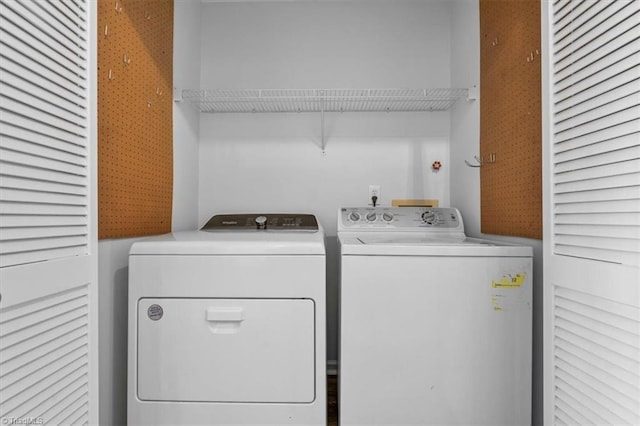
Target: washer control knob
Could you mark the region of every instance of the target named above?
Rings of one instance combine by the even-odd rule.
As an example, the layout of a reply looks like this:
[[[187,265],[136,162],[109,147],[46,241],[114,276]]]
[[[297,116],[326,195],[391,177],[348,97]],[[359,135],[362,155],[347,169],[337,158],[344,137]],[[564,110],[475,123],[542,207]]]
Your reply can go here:
[[[376,220],[377,216],[378,215],[374,212],[369,212],[366,216],[366,220],[369,222],[374,222]]]
[[[266,229],[267,227],[267,218],[264,216],[260,216],[256,217],[255,221],[257,229]]]
[[[437,222],[437,218],[436,214],[432,211],[425,211],[421,216],[423,222],[429,225],[433,225]]]
[[[391,222],[394,218],[393,214],[386,212],[384,213],[383,213],[382,217],[385,222]]]
[[[351,221],[355,222],[359,221],[361,216],[360,215],[359,213],[354,211],[355,212],[351,212],[348,217]]]

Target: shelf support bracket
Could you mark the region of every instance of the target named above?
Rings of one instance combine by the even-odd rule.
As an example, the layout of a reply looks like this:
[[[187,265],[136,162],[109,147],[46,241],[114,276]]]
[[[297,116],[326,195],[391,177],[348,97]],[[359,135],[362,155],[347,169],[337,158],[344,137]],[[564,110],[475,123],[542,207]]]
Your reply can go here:
[[[324,156],[325,152],[325,118],[324,103],[324,99],[322,98],[320,99],[321,125],[321,147],[322,153]]]
[[[325,142],[324,137],[324,100],[323,95],[324,97],[324,92],[321,91],[320,94],[320,147],[322,150],[322,155],[324,155]]]
[[[468,89],[467,101],[473,101],[477,100],[478,96],[478,91],[477,86],[474,85],[473,87],[469,88]]]
[[[173,101],[176,102],[182,102],[183,100],[183,92],[181,88],[174,87],[173,90]]]

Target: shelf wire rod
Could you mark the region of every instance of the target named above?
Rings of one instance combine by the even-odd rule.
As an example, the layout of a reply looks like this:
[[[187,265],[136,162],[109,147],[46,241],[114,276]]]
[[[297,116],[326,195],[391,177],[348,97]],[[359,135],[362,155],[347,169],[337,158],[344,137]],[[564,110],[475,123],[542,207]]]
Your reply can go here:
[[[325,128],[325,114],[324,101],[321,97],[320,101],[321,115],[321,144],[322,154],[325,154],[325,136],[324,132]]]

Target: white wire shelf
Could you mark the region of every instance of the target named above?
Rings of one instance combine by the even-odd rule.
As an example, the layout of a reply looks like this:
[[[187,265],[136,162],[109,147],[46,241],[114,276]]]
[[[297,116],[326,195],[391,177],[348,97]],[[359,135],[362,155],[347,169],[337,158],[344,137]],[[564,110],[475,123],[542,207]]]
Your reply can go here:
[[[469,98],[470,90],[465,88],[449,89],[441,88],[437,89],[247,89],[181,90],[181,100],[194,103],[203,113],[252,113],[321,112],[399,112],[422,111],[447,111],[460,98]]]

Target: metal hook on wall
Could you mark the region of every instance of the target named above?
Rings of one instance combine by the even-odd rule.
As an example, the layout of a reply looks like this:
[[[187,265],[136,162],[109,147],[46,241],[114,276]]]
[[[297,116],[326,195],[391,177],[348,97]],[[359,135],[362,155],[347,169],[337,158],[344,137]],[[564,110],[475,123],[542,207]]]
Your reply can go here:
[[[466,159],[464,160],[465,164],[469,167],[478,168],[483,166],[481,157],[480,159],[477,155],[473,157],[478,164],[472,164],[468,161]]]
[[[535,58],[536,55],[539,55],[539,50],[537,49],[534,50],[536,51],[531,51],[527,58],[526,57],[527,62],[533,62]],[[534,54],[535,52],[535,56]]]
[[[494,164],[496,161],[496,154],[494,153],[490,153],[487,160],[484,159],[484,157],[480,157],[477,155],[474,156],[474,160],[476,161],[476,164],[473,164],[466,160],[464,160],[465,164],[469,167],[477,168],[482,167],[489,164]]]
[[[124,8],[120,5],[118,0],[116,0],[115,3],[115,11],[118,13],[122,13],[123,9]]]

